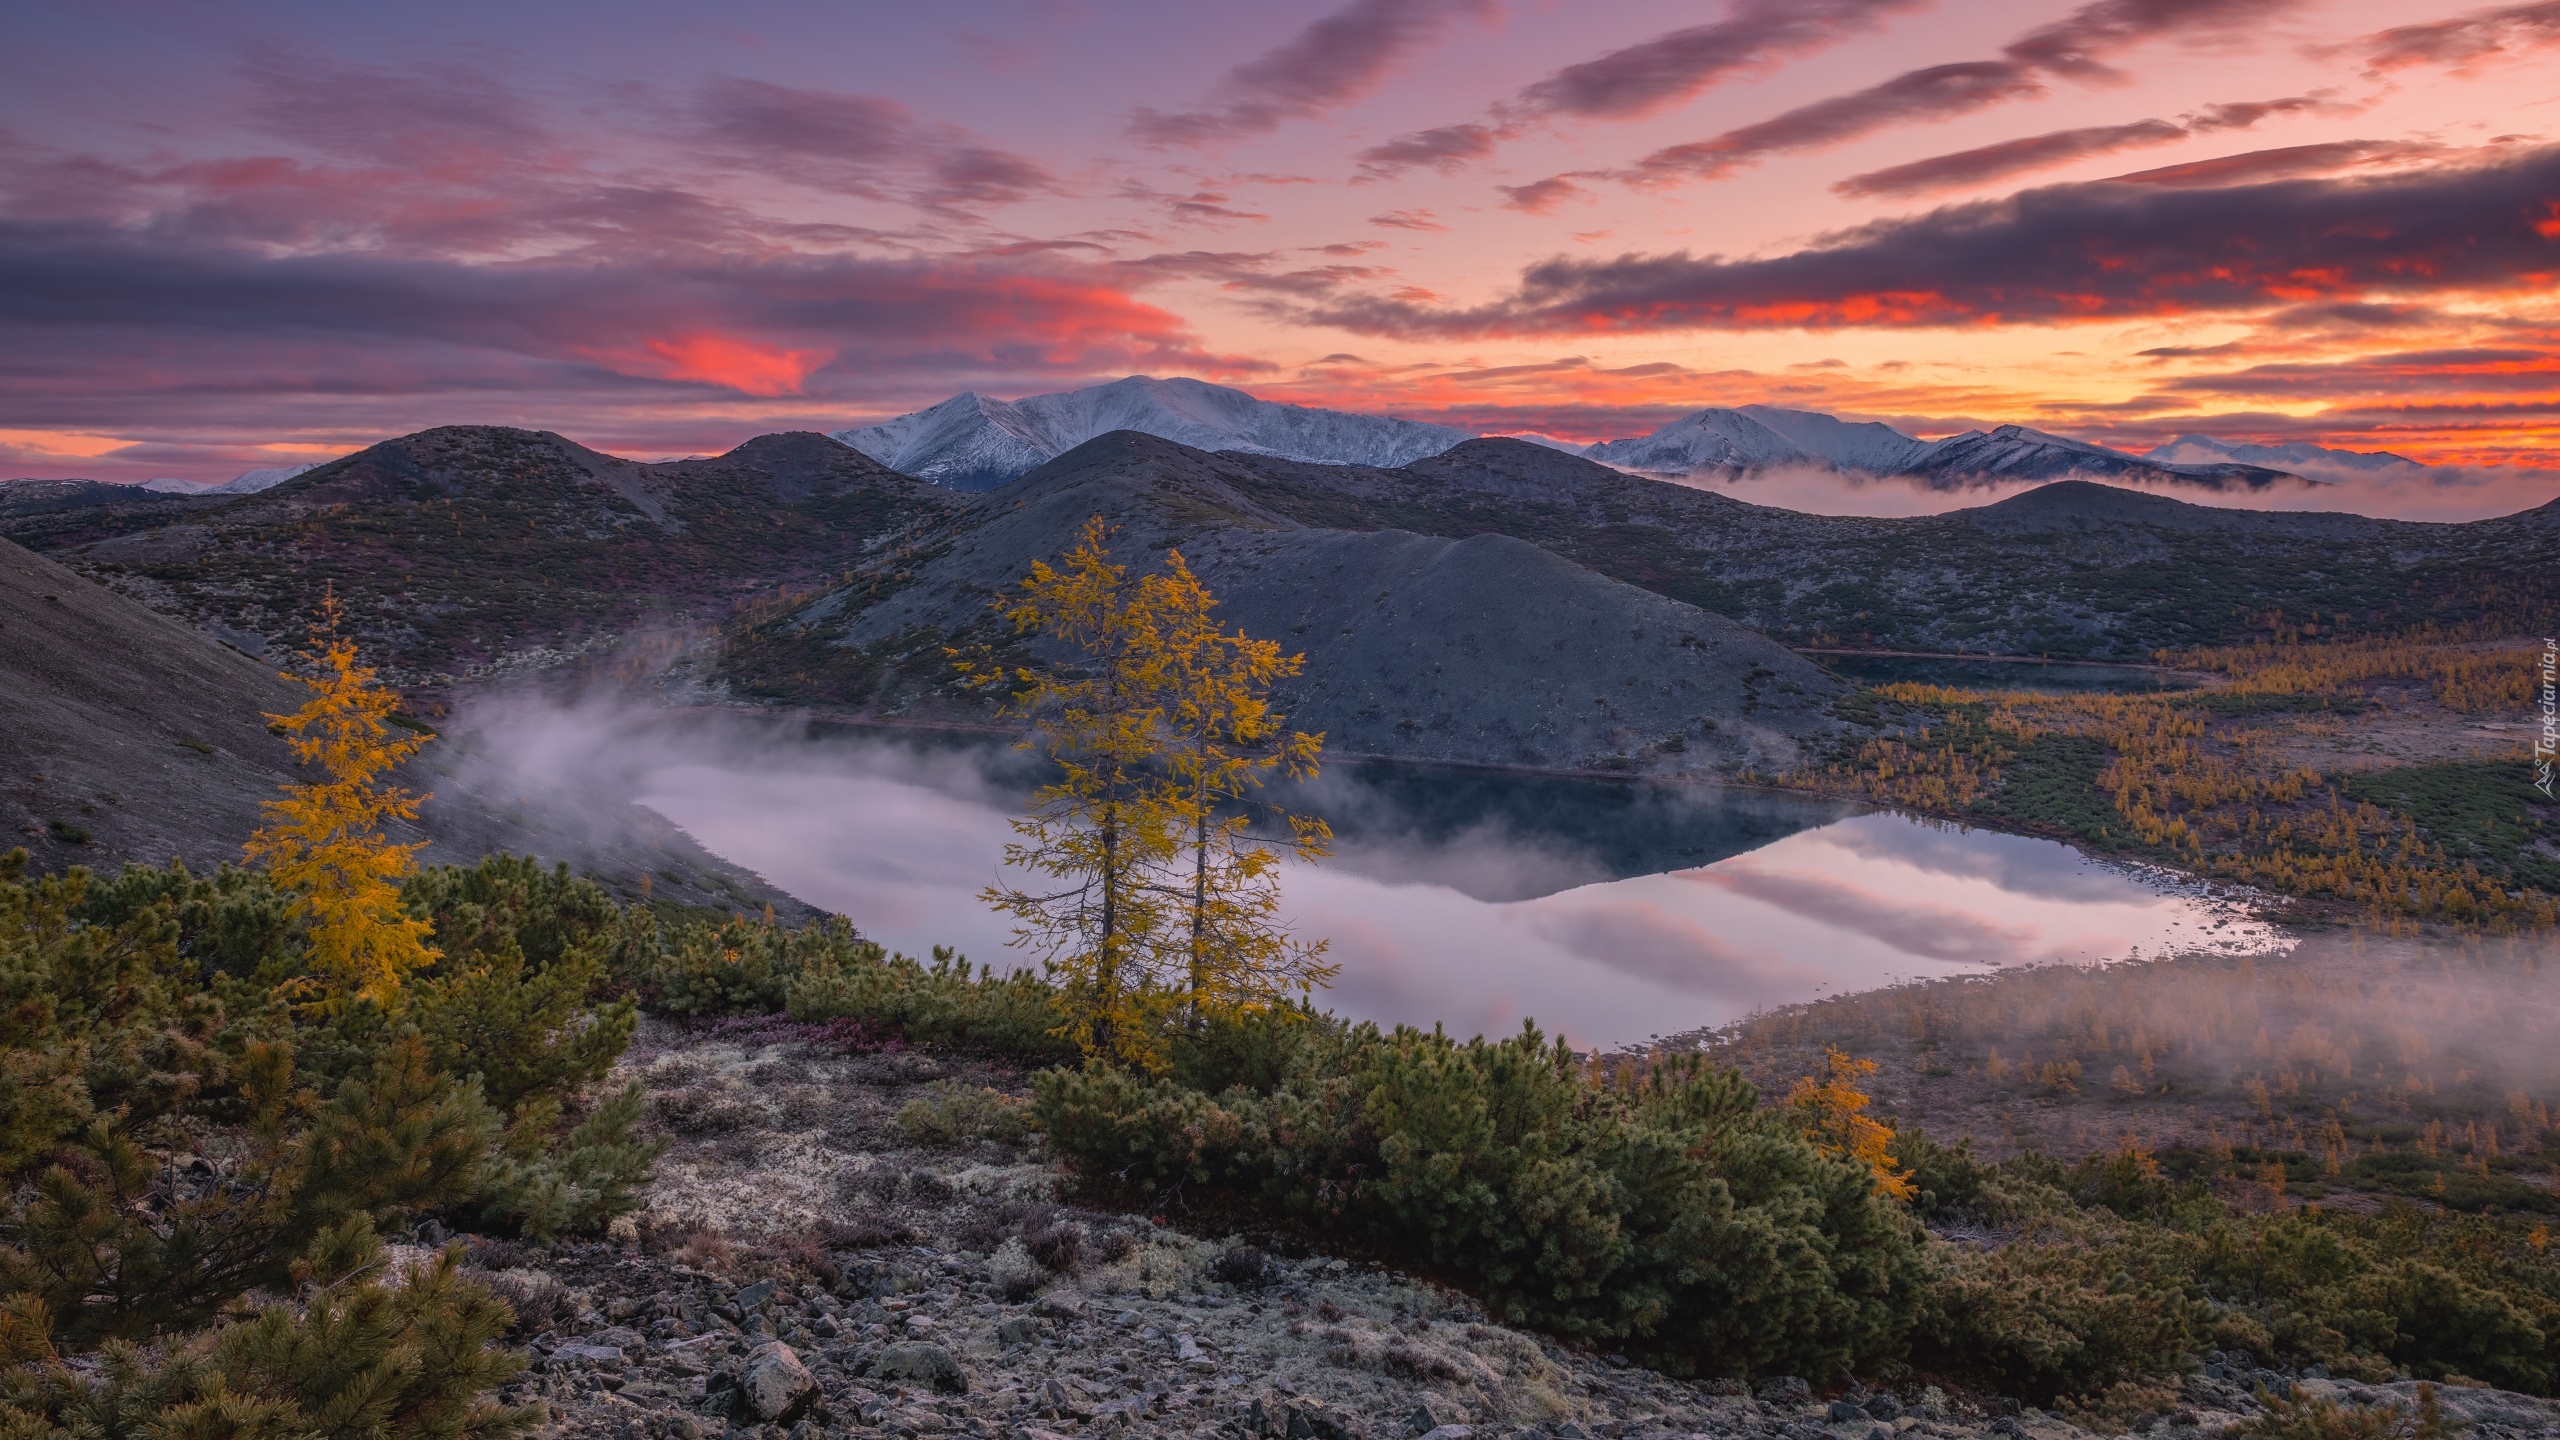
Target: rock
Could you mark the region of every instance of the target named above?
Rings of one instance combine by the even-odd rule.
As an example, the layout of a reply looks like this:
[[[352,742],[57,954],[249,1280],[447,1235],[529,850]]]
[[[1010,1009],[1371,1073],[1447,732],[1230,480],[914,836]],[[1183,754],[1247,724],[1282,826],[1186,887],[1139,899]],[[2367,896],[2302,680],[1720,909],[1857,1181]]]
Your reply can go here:
[[[956,1358],[943,1346],[928,1342],[909,1342],[887,1346],[869,1366],[869,1374],[881,1379],[931,1384],[937,1391],[950,1394],[966,1394],[969,1387],[966,1377]]]
[[[814,1404],[818,1395],[818,1383],[788,1345],[770,1341],[752,1351],[740,1369],[738,1380],[739,1395],[746,1409],[762,1421],[787,1424],[800,1419]]]
[[[1038,1320],[1026,1315],[1014,1315],[1001,1320],[995,1330],[1001,1342],[1010,1345],[1032,1343],[1038,1339],[1043,1328]]]
[[[904,1317],[903,1324],[908,1331],[917,1334],[927,1334],[937,1328],[937,1322],[930,1316],[921,1312],[911,1312]]]
[[[554,1360],[579,1362],[617,1369],[626,1362],[625,1352],[618,1347],[580,1342],[567,1342],[556,1347],[552,1353]]]
[[[1254,1435],[1267,1436],[1275,1434],[1279,1427],[1262,1398],[1256,1396],[1251,1403],[1246,1418],[1247,1427]]]
[[[1457,1423],[1457,1416],[1445,1406],[1427,1398],[1416,1405],[1407,1418],[1407,1428],[1419,1435],[1427,1435],[1447,1425]]]
[[[1868,1398],[1862,1406],[1867,1414],[1880,1421],[1892,1422],[1902,1414],[1902,1407],[1891,1394],[1878,1394]]]
[[[1177,1361],[1188,1362],[1204,1359],[1204,1352],[1195,1338],[1187,1333],[1177,1333],[1174,1337]]]
[[[1069,1440],[1069,1438],[1056,1432],[1036,1427],[1021,1427],[1013,1432],[1017,1440]]]
[[[1588,1432],[1576,1422],[1567,1421],[1555,1428],[1554,1433],[1558,1440],[1593,1440]]]
[[[1761,1382],[1757,1390],[1758,1398],[1767,1403],[1783,1405],[1801,1405],[1811,1401],[1810,1385],[1802,1378],[1790,1376],[1775,1376]]]
[[[1086,1298],[1079,1292],[1072,1290],[1055,1290],[1040,1296],[1033,1306],[1034,1314],[1057,1319],[1077,1319],[1083,1316],[1087,1307]]]
[[[776,1283],[769,1278],[750,1285],[736,1292],[731,1301],[741,1312],[751,1311],[761,1306],[772,1297],[776,1290]]]
[[[1834,1423],[1870,1419],[1866,1411],[1857,1403],[1843,1399],[1830,1402],[1827,1408],[1826,1419]]]
[[[1450,1424],[1437,1427],[1424,1436],[1422,1440],[1469,1440],[1475,1432],[1472,1426],[1461,1424]]]

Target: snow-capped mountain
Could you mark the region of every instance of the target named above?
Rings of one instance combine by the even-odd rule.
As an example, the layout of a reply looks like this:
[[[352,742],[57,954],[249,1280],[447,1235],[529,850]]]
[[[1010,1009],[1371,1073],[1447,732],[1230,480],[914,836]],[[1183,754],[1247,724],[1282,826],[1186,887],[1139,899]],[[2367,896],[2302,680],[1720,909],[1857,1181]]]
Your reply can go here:
[[[2429,467],[2389,452],[2359,452],[2328,448],[2298,441],[2274,446],[2228,442],[2200,434],[2187,434],[2143,454],[2145,459],[2172,464],[2189,464],[2225,461],[2282,468],[2317,480],[2341,473],[2360,475],[2404,473],[2412,478]]]
[[[1877,422],[1845,422],[1826,414],[1754,405],[1703,410],[1642,437],[1605,442],[1585,449],[1587,458],[1619,468],[1659,474],[1685,475],[1708,469],[1754,469],[1790,465],[1809,465],[1879,474],[1897,473],[1910,465],[1930,447]]]
[[[971,392],[880,424],[834,432],[831,437],[898,471],[958,489],[994,489],[1083,442],[1118,429],[1134,430],[1205,450],[1235,450],[1314,462],[1398,466],[1445,450],[1474,436],[1452,427],[1263,401],[1244,392],[1191,379],[1132,376],[1105,385],[1005,402]]]
[[[150,493],[188,495],[206,493],[206,487],[194,482],[181,479],[164,477],[151,479],[141,483],[137,488]]]
[[[244,472],[228,482],[213,487],[202,493],[218,495],[241,495],[257,493],[283,483],[317,467],[318,462],[254,469]]]
[[[1992,479],[2035,480],[2075,477],[2180,483],[2211,489],[2254,488],[2298,478],[2281,469],[2249,463],[2220,454],[2198,454],[2191,462],[2140,456],[2011,424],[1925,442],[1875,422],[1845,422],[1824,413],[1756,406],[1706,409],[1644,436],[1588,446],[1586,457],[1618,468],[1656,475],[1683,476],[1708,471],[1747,471],[1802,465],[1877,476],[1909,477],[1938,488]]]

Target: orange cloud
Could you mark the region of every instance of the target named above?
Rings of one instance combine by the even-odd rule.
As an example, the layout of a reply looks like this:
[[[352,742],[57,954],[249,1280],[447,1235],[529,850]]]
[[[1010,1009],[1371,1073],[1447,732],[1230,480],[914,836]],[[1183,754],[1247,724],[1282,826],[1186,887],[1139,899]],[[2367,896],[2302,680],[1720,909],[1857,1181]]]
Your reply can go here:
[[[645,350],[664,364],[655,371],[662,378],[697,381],[721,386],[747,395],[769,397],[800,394],[808,376],[834,356],[825,350],[790,350],[767,347],[706,332],[645,342]]]

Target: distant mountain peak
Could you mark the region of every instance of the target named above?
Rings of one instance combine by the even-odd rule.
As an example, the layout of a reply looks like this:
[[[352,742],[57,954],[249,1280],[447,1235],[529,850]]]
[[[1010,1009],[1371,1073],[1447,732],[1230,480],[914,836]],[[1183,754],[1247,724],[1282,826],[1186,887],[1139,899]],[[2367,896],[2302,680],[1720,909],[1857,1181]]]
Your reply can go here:
[[[833,438],[894,469],[956,489],[988,490],[1009,482],[1089,440],[1119,430],[1132,430],[1207,451],[1232,450],[1303,461],[1394,466],[1440,452],[1472,436],[1453,427],[1266,401],[1242,391],[1185,377],[1130,376],[1101,385],[1007,402],[971,391],[879,424],[833,432]]]

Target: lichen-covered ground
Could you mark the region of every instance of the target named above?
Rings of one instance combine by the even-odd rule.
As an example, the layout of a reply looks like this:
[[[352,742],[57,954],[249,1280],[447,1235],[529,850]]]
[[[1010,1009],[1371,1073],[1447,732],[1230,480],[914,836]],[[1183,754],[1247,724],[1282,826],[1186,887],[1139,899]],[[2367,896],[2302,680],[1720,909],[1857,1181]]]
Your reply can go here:
[[[672,1141],[643,1211],[608,1240],[543,1247],[466,1237],[473,1263],[514,1303],[534,1364],[506,1393],[545,1404],[548,1434],[566,1437],[1004,1437],[1200,1437],[1332,1440],[1654,1440],[1693,1435],[1892,1440],[2000,1434],[2018,1440],[2069,1440],[2086,1432],[2060,1418],[1988,1397],[1953,1397],[1924,1383],[1817,1394],[1800,1379],[1688,1383],[1488,1322],[1467,1296],[1376,1267],[1073,1205],[1020,1118],[1021,1076],[985,1063],[907,1052],[851,1054],[785,1022],[759,1020],[693,1033],[652,1021],[621,1067],[649,1087],[654,1124]],[[2251,1369],[2243,1357],[2220,1357],[2154,1414],[2123,1417],[2161,1440],[2201,1440],[2253,1413],[2252,1388],[2290,1384],[2367,1404],[2407,1400],[2414,1386],[2352,1387]],[[2560,1435],[2560,1405],[2487,1390],[2448,1390],[2447,1407],[2478,1440]]]

